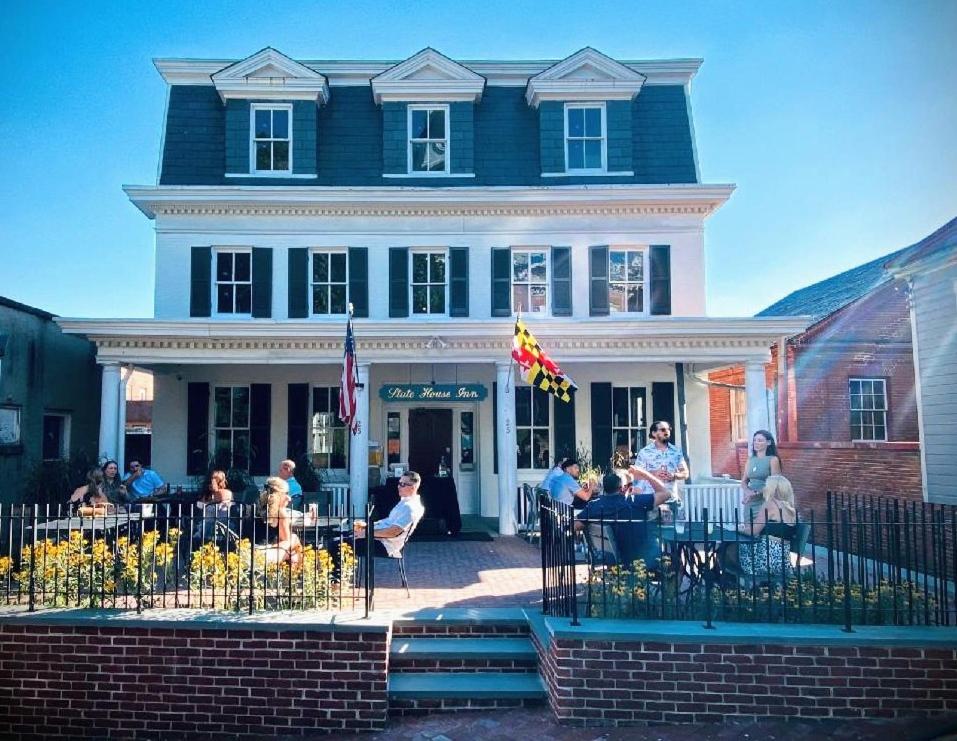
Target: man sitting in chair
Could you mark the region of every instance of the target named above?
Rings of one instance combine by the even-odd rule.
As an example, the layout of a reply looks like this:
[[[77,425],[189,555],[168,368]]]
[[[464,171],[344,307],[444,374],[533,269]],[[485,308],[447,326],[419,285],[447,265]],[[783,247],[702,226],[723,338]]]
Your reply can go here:
[[[629,570],[636,560],[643,560],[648,568],[657,569],[660,552],[660,544],[647,520],[648,512],[668,501],[672,495],[664,483],[651,473],[636,466],[631,466],[628,472],[638,480],[646,481],[653,488],[654,494],[639,494],[633,497],[626,497],[622,491],[622,479],[617,473],[606,474],[603,478],[603,496],[588,503],[578,516],[578,520],[610,526],[618,550],[619,565]]]
[[[400,500],[385,518],[374,522],[372,528],[374,555],[399,558],[408,533],[418,522],[424,514],[424,507],[418,494],[421,478],[417,472],[409,471],[399,478],[398,487]],[[354,547],[357,556],[362,557],[366,552],[366,539],[367,523],[357,520],[354,525],[355,538]]]

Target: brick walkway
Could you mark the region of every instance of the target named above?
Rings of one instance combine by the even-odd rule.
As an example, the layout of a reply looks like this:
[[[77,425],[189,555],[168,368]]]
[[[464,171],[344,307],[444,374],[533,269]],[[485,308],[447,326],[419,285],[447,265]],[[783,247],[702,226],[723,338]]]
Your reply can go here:
[[[496,537],[493,542],[455,541],[431,542],[412,542],[407,546],[406,561],[411,591],[411,599],[400,586],[397,565],[384,559],[376,559],[376,585],[375,610],[410,610],[434,607],[525,607],[541,605],[541,556],[538,548],[517,537]]]

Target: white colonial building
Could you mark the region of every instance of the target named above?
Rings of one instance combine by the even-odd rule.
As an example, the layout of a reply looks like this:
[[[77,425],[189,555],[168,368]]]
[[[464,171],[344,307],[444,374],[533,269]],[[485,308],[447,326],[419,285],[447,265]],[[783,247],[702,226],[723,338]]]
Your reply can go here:
[[[95,341],[104,370],[100,448],[117,455],[125,366],[155,373],[152,465],[170,482],[204,472],[214,455],[263,477],[287,456],[306,456],[350,482],[354,505],[363,503],[369,485],[398,463],[431,474],[449,468],[463,513],[498,518],[501,532],[514,532],[517,484],[538,481],[558,454],[584,450],[601,465],[619,445],[641,446],[654,418],[669,418],[679,429],[695,476],[710,473],[708,390],[686,376],[730,364],[746,364],[750,429],[769,427],[763,372],[770,344],[805,328],[800,319],[706,317],[704,221],[730,197],[733,186],[700,183],[690,112],[690,85],[701,60],[616,61],[587,48],[560,62],[455,62],[428,48],[402,63],[294,60],[267,48],[245,60],[156,60],[169,91],[158,184],[125,187],[130,199],[154,225],[156,237],[155,316],[150,319],[62,319],[62,327]],[[518,310],[541,343],[580,387],[571,405],[526,387],[509,363],[514,317]],[[350,438],[336,416],[347,303],[354,304],[360,382],[360,433]]]

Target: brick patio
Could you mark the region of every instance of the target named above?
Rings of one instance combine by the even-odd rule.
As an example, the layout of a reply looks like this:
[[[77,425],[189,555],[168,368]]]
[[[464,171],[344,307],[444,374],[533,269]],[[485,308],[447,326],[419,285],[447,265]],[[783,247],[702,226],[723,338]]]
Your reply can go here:
[[[376,585],[375,610],[410,610],[440,607],[519,607],[540,606],[542,582],[540,552],[538,548],[515,536],[496,537],[492,542],[456,541],[409,543],[406,555],[411,597],[401,587],[396,564],[380,559],[376,560]]]

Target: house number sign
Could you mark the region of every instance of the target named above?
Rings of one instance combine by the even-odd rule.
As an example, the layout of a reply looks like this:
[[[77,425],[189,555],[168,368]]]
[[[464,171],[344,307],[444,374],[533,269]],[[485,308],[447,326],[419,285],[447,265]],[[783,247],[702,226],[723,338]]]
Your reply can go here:
[[[380,387],[379,395],[382,400],[396,402],[445,402],[449,403],[480,402],[487,398],[488,392],[486,387],[480,384],[388,384]]]

